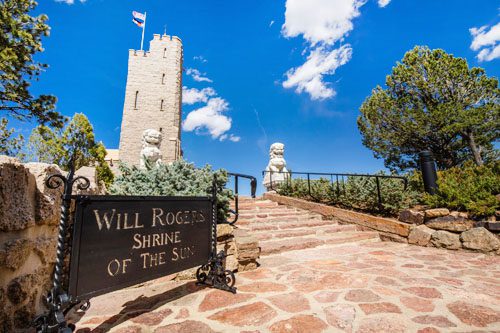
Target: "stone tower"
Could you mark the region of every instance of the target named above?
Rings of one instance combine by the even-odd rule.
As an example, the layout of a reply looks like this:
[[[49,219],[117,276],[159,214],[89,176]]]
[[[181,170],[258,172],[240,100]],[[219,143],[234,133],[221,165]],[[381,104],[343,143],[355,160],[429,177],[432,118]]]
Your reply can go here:
[[[147,129],[154,129],[162,133],[162,139],[160,147],[163,162],[171,162],[181,157],[180,137],[182,92],[182,73],[183,49],[181,40],[177,36],[172,36],[155,34],[148,51],[129,50],[128,72],[120,137],[119,156],[120,160],[130,165],[138,165],[141,157],[142,141],[143,132]]]

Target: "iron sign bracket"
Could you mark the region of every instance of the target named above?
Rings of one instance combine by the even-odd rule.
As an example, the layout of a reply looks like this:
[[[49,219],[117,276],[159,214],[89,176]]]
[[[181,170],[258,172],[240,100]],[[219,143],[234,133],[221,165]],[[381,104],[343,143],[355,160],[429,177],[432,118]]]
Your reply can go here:
[[[74,157],[70,162],[70,169],[67,176],[56,174],[49,176],[45,182],[46,186],[51,189],[57,189],[63,185],[64,189],[62,195],[62,200],[60,220],[58,230],[58,236],[55,267],[54,268],[52,288],[46,297],[46,301],[49,312],[34,319],[34,324],[37,333],[50,333],[54,332],[63,333],[70,333],[74,331],[75,326],[66,322],[65,315],[70,309],[79,303],[71,299],[62,285],[62,279],[64,272],[64,267],[66,252],[66,246],[68,230],[68,225],[73,187],[76,183],[78,190],[85,190],[89,188],[90,182],[88,178],[82,176],[74,177]]]
[[[217,195],[217,178],[215,174],[214,177],[212,187],[212,242],[211,257],[208,263],[199,267],[196,273],[196,277],[198,285],[207,285],[222,290],[236,293],[236,288],[234,287],[235,281],[235,274],[230,270],[225,269],[224,260],[227,256],[223,250],[217,253],[217,224],[218,218]]]

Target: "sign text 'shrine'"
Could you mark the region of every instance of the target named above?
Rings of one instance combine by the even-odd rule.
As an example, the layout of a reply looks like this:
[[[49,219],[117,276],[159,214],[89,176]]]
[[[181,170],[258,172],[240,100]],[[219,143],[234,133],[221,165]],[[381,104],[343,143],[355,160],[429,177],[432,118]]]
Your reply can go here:
[[[93,196],[77,199],[77,205],[70,274],[70,295],[79,299],[87,298],[196,266],[206,264],[210,258],[212,238],[211,234],[212,218],[212,203],[210,198],[200,197],[181,198],[177,197],[134,197]]]

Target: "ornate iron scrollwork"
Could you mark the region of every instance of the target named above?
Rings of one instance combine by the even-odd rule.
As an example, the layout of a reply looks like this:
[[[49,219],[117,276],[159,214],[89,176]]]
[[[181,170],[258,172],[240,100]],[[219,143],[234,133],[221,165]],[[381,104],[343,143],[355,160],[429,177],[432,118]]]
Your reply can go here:
[[[234,287],[235,281],[235,277],[234,273],[230,270],[225,269],[224,264],[224,259],[227,255],[221,250],[217,255],[210,260],[207,264],[202,266],[197,270],[196,275],[197,280],[199,284],[209,285],[215,288],[231,292],[236,294],[236,288]]]
[[[72,159],[70,163],[70,168],[67,177],[57,174],[49,176],[45,182],[46,186],[51,189],[57,189],[64,185],[62,197],[61,213],[58,231],[58,236],[55,266],[53,276],[53,282],[52,287],[46,298],[46,302],[49,309],[48,313],[40,316],[35,319],[34,324],[38,333],[58,332],[59,333],[69,333],[74,331],[74,325],[66,323],[65,314],[76,305],[80,303],[70,299],[67,293],[62,286],[62,279],[64,268],[66,241],[71,201],[71,197],[74,184],[76,184],[78,190],[85,190],[89,188],[90,184],[90,180],[82,176],[74,177],[74,164]],[[81,305],[85,310],[88,309],[90,303],[86,301]]]

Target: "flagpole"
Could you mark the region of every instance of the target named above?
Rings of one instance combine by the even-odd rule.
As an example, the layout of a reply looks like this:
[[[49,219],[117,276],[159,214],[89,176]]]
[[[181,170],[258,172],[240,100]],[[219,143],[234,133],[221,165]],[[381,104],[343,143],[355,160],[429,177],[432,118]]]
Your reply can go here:
[[[141,52],[143,49],[144,33],[146,25],[146,14],[148,13],[144,12],[144,22],[142,35],[141,42]]]

